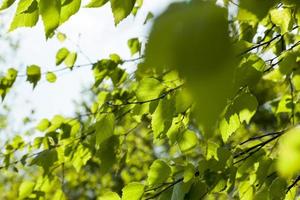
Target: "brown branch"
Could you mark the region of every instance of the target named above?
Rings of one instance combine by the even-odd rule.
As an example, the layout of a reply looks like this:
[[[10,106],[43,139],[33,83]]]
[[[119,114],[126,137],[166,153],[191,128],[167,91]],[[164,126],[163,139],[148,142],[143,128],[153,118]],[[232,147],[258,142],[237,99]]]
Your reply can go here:
[[[185,178],[181,178],[177,180],[172,183],[163,189],[152,196],[144,199],[147,200],[153,199],[157,197],[162,194],[162,193],[166,191],[177,184],[183,181],[184,179]]]
[[[270,44],[271,43],[275,40],[282,36],[283,35],[279,34],[277,35],[273,38],[265,42],[257,44],[244,51],[237,56],[241,56],[253,50],[263,46],[269,46]]]
[[[135,104],[143,104],[152,102],[157,101],[164,98],[165,97],[169,94],[178,89],[182,87],[183,85],[184,84],[180,85],[167,91],[160,96],[156,98],[143,101],[136,101],[130,102],[130,101],[120,104],[114,104],[110,102],[106,102],[108,105],[113,106],[123,106]]]
[[[248,139],[240,143],[239,145],[242,145],[251,141],[262,139],[262,138],[275,135],[281,134],[285,131],[281,131],[277,132],[273,132],[258,136],[255,136]]]
[[[251,51],[260,47],[266,46],[264,47],[266,47],[270,45],[273,41],[284,36],[284,34],[286,34],[285,32],[283,35],[279,34],[269,40],[265,42],[259,43],[242,52],[237,56],[241,56]],[[292,31],[298,28],[300,26],[297,26],[293,27],[291,31]]]
[[[293,182],[292,184],[288,186],[286,193],[288,193],[300,180],[300,175],[298,176],[297,177]]]
[[[235,157],[233,157],[234,159],[239,157],[248,153],[252,155],[256,152],[258,151],[257,148],[260,149],[266,145],[267,144],[271,142],[282,135],[285,132],[281,132],[283,133],[280,133],[273,137],[265,141],[251,147],[246,150],[239,153],[233,156]],[[247,158],[249,157],[247,156],[246,156]]]

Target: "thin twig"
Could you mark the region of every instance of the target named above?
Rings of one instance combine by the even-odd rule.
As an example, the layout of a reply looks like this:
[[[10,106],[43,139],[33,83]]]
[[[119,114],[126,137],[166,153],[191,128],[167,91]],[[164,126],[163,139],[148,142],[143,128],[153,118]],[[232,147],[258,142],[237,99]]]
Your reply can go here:
[[[166,191],[175,185],[183,181],[184,179],[185,178],[181,178],[175,181],[171,184],[166,187],[152,196],[145,199],[146,200],[154,199],[155,198],[162,194],[162,193]]]
[[[184,84],[180,85],[167,91],[160,96],[156,98],[143,101],[136,101],[130,102],[130,101],[120,104],[114,104],[110,102],[105,102],[110,106],[123,106],[135,104],[142,104],[149,103],[155,101],[157,101],[164,98],[165,97],[169,94],[178,89],[182,87],[183,85]]]
[[[242,145],[249,142],[254,140],[258,140],[268,136],[279,135],[277,134],[281,134],[285,131],[281,131],[277,132],[273,132],[258,136],[255,136],[248,139],[240,143],[239,145]]]
[[[300,180],[300,175],[298,176],[297,177],[293,182],[292,184],[288,186],[286,193],[288,193]]]

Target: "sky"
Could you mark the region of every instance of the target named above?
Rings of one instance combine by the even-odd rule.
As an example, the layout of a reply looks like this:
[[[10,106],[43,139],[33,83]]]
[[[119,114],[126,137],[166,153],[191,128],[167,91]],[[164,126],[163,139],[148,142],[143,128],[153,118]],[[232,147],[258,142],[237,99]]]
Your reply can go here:
[[[130,16],[115,27],[109,3],[101,8],[92,9],[88,8],[83,8],[68,21],[59,28],[59,31],[65,33],[69,39],[62,43],[55,38],[46,40],[44,34],[43,26],[40,20],[37,26],[33,28],[22,28],[8,34],[15,38],[20,38],[20,47],[15,55],[12,56],[8,59],[6,68],[10,67],[14,67],[18,69],[20,74],[25,74],[26,70],[26,66],[33,64],[40,65],[42,72],[55,70],[60,68],[55,66],[55,56],[58,49],[64,47],[74,51],[78,50],[78,45],[84,54],[89,56],[87,58],[79,53],[76,64],[81,64],[93,62],[106,57],[112,53],[117,53],[124,59],[130,59],[130,53],[127,44],[127,40],[134,37],[139,37],[140,40],[146,40],[152,24],[142,25],[149,11],[153,12],[156,16],[164,10],[172,0],[152,0],[150,1],[144,0],[144,5],[136,17]],[[22,125],[23,118],[29,115],[33,108],[35,111],[34,118],[38,119],[45,118],[51,118],[57,114],[69,117],[73,116],[76,109],[74,102],[84,96],[83,89],[89,87],[93,80],[91,67],[84,67],[69,71],[64,71],[57,74],[58,77],[56,83],[48,83],[43,76],[34,90],[29,82],[26,82],[26,77],[20,77],[16,85],[6,98],[2,104],[9,104],[12,108],[10,115],[10,124],[16,128]],[[127,65],[129,69],[135,67],[134,63]],[[8,14],[8,18],[13,17]]]

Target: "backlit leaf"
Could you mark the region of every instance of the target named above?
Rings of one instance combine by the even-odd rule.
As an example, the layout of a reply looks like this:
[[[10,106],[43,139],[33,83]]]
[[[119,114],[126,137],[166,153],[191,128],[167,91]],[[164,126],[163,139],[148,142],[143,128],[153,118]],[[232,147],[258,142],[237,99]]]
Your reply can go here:
[[[38,4],[36,0],[20,0],[18,3],[17,10],[14,16],[13,20],[10,25],[9,31],[12,31],[20,27],[31,27],[35,26],[39,18],[39,15]]]
[[[171,169],[167,163],[165,161],[161,160],[155,160],[150,167],[148,174],[148,176],[147,183],[150,185],[157,185],[166,181],[171,173]]]
[[[90,2],[84,7],[93,8],[100,7],[107,3],[109,0],[90,0]]]
[[[281,30],[281,33],[285,33],[290,29],[292,17],[292,14],[289,8],[285,8],[281,9],[275,9],[270,12],[270,16],[272,21],[275,25],[279,26]]]
[[[114,20],[116,25],[130,14],[134,6],[136,0],[121,0],[123,1],[117,0],[110,0],[112,11],[114,16]]]
[[[102,200],[121,200],[121,199],[117,193],[113,192],[107,192],[99,198]]]
[[[77,59],[77,53],[75,52],[69,52],[71,53],[67,53],[69,54],[65,57],[64,62],[67,67],[72,68],[74,65]],[[61,56],[63,56],[62,54]]]
[[[17,0],[3,0],[1,6],[0,7],[0,11],[8,8]]]
[[[42,19],[44,23],[44,25],[46,37],[47,38],[53,34],[54,30],[58,27],[60,19],[61,0],[40,0],[39,3],[39,11],[42,17]]]
[[[140,183],[134,182],[132,182],[125,186],[122,190],[122,200],[140,200],[144,192],[144,185]]]
[[[60,24],[64,23],[66,21],[73,15],[78,12],[79,9],[81,4],[81,0],[64,0],[61,7],[60,20]]]
[[[115,118],[113,114],[106,114],[108,115],[103,115],[99,121],[95,123],[97,124],[95,125],[96,133],[96,144],[99,146],[107,139],[114,135],[114,130]]]
[[[66,59],[70,52],[69,51],[67,48],[62,48],[60,49],[59,49],[56,55],[56,65],[59,65]]]
[[[56,75],[52,72],[47,72],[46,76],[46,80],[51,83],[54,83],[56,80]]]
[[[141,48],[141,44],[139,40],[137,39],[139,38],[132,38],[130,39],[129,39],[127,43],[131,53],[131,55],[133,55],[139,52],[140,52]]]
[[[33,87],[34,89],[37,83],[41,78],[41,71],[39,66],[35,65],[30,65],[32,66],[28,66],[27,69],[27,81],[28,81],[33,84]]]
[[[49,170],[58,159],[57,151],[54,149],[50,149],[52,150],[45,150],[39,153],[32,161],[30,165],[37,165],[43,168],[44,169],[44,173],[46,174],[50,171]]]
[[[187,130],[179,134],[178,139],[177,139],[180,150],[183,152],[187,151],[191,149],[196,146],[198,139],[195,132],[194,132],[190,130]]]
[[[19,198],[22,199],[23,199],[29,196],[32,192],[34,188],[35,184],[34,182],[30,181],[26,181],[22,182],[19,188]]]
[[[139,83],[139,85],[136,92],[138,101],[145,101],[154,99],[159,97],[164,88],[164,86],[157,80],[153,78],[143,78]]]

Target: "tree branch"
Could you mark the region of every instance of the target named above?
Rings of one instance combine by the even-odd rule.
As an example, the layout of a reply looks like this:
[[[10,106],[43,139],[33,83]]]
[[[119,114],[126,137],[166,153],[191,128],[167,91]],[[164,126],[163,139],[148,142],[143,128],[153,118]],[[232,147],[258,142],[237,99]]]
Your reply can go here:
[[[182,87],[183,85],[184,84],[180,85],[167,91],[160,96],[156,98],[143,101],[139,101],[127,102],[120,104],[114,104],[110,102],[106,102],[108,105],[113,106],[123,106],[135,104],[143,104],[152,102],[157,101],[164,98],[165,97],[169,94],[178,89]]]
[[[294,180],[292,184],[288,186],[286,193],[288,193],[300,180],[300,176],[299,174],[295,180]]]

